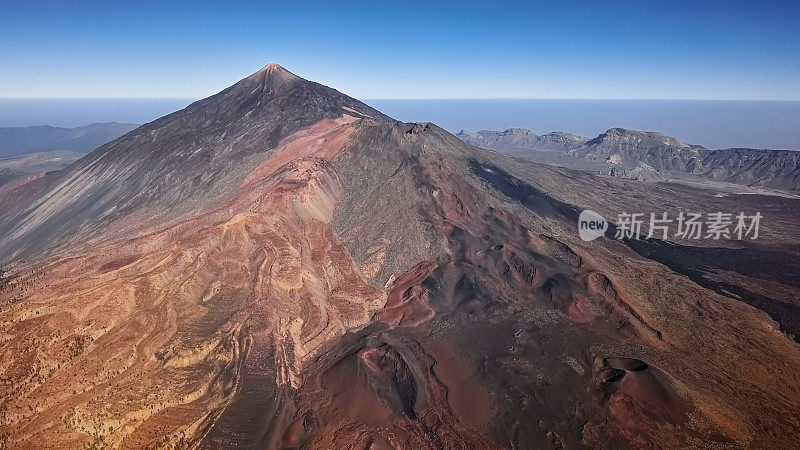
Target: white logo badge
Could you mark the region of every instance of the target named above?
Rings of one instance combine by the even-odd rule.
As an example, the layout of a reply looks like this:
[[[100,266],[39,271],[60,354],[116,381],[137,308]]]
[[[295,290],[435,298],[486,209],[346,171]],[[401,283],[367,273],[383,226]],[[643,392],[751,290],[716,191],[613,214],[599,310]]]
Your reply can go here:
[[[608,228],[608,222],[599,213],[589,210],[583,210],[580,214],[578,220],[578,228],[580,237],[585,241],[591,241],[599,237],[604,236]]]

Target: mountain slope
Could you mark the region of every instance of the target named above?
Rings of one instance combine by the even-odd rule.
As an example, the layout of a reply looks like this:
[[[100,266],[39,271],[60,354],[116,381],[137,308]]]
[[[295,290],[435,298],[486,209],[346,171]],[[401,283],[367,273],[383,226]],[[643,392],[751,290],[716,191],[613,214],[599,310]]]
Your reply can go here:
[[[450,448],[708,446],[790,445],[797,437],[799,348],[782,330],[796,330],[792,309],[770,311],[779,323],[751,305],[761,297],[725,297],[729,284],[701,286],[680,272],[680,254],[661,263],[633,243],[604,240],[582,242],[574,225],[581,207],[607,208],[609,203],[685,206],[687,199],[725,208],[730,200],[648,187],[635,189],[621,181],[570,173],[481,151],[432,124],[401,124],[346,96],[271,65],[218,94],[145,126],[99,149],[66,170],[13,190],[13,211],[2,215],[0,302],[2,340],[0,434],[9,447],[164,446],[298,448]],[[754,243],[753,254],[775,256],[769,284],[780,288],[760,306],[793,305],[798,249],[784,245],[794,230],[793,204],[780,204],[765,222],[765,244]],[[736,267],[748,276],[737,293],[768,285],[758,270]],[[671,252],[723,252],[727,249],[664,243]]]
[[[708,171],[705,176],[715,179],[739,184],[763,186],[795,191],[800,190],[800,151],[787,151],[746,149],[736,148],[711,151],[706,154],[703,164]]]
[[[138,127],[134,124],[110,122],[111,123],[96,123],[85,126],[73,128],[62,128],[49,126],[13,127],[0,128],[0,157],[16,156],[30,153],[56,151],[69,151],[84,153],[92,150]]]
[[[699,146],[692,146],[676,139],[659,133],[628,130],[617,128],[612,128],[597,137],[586,142],[584,146],[573,150],[573,153],[579,156],[603,160],[610,160],[614,164],[625,164],[632,165],[645,164],[657,171],[669,172],[673,171],[692,174],[700,172],[702,168],[703,148]]]
[[[564,132],[553,132],[542,135],[537,135],[529,130],[518,128],[513,128],[503,131],[491,131],[483,130],[475,133],[462,130],[456,135],[466,142],[477,147],[496,150],[556,151],[567,151],[579,147],[588,140],[583,137]]]
[[[193,103],[184,109],[138,128],[121,139],[104,145],[67,170],[52,176],[44,190],[33,195],[30,202],[9,210],[4,216],[11,219],[0,222],[0,258],[25,246],[37,248],[40,241],[31,236],[51,236],[50,241],[64,239],[80,234],[80,242],[86,243],[93,233],[103,231],[109,224],[127,220],[137,229],[144,223],[158,223],[171,220],[192,210],[198,204],[208,204],[230,195],[231,189],[286,136],[326,118],[337,118],[345,112],[355,117],[367,117],[384,121],[389,119],[375,110],[330,88],[301,79],[277,65],[269,65],[212,97]]]

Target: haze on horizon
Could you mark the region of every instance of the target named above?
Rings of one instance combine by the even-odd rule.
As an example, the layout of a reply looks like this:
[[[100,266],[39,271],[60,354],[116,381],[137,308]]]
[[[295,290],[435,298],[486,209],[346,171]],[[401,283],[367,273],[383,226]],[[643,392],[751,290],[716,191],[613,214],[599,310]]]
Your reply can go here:
[[[797,2],[613,2],[505,3],[445,2],[434,5],[421,2],[371,2],[222,5],[208,2],[147,2],[126,5],[92,1],[75,4],[38,1],[6,5],[0,19],[0,56],[5,63],[0,75],[0,97],[143,98],[201,98],[219,91],[272,60],[299,74],[360,98],[563,98],[800,100],[800,28],[796,27],[800,6]]]

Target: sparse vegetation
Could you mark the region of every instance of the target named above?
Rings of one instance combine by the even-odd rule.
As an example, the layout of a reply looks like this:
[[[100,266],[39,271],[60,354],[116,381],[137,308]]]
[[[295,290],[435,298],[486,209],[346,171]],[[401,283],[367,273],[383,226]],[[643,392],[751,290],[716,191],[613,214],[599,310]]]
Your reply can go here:
[[[68,345],[68,350],[69,358],[71,359],[76,357],[83,353],[85,347],[90,340],[87,336],[74,336],[70,341]]]

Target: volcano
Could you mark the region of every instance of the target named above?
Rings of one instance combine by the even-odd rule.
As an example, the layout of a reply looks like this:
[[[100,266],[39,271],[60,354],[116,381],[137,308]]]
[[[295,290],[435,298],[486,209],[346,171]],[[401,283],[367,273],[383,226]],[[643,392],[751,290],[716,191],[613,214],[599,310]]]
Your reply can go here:
[[[431,123],[401,123],[357,100],[271,64],[219,93],[140,127],[90,153],[67,168],[6,189],[0,199],[0,323],[2,327],[0,438],[7,447],[381,448],[792,447],[800,436],[800,346],[792,339],[800,321],[797,199],[759,200],[766,209],[761,238],[744,248],[717,242],[688,245],[663,241],[580,240],[575,224],[580,210],[590,208],[608,216],[614,209],[743,208],[737,199],[717,197],[691,188],[650,185],[545,166],[478,149]]]

